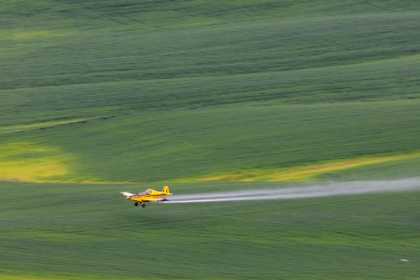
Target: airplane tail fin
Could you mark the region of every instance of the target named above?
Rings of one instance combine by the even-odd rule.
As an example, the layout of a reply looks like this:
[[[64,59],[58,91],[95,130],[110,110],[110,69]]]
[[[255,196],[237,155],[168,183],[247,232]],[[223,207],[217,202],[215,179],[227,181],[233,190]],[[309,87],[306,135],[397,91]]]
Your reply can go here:
[[[169,187],[168,186],[164,186],[162,190],[162,193],[167,195],[171,195],[170,190],[169,192]]]

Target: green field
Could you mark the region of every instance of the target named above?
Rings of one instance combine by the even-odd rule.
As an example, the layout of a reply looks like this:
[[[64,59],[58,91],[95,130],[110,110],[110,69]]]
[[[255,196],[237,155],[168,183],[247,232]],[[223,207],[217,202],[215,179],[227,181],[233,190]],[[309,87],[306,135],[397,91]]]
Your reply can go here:
[[[2,191],[0,219],[2,224],[0,254],[2,260],[1,279],[228,279],[418,279],[420,254],[418,203],[420,199],[420,192],[400,193],[296,200],[187,204],[149,205],[144,209],[134,207],[117,195],[119,190],[149,187],[141,185],[76,185],[1,183]],[[172,184],[172,191],[180,193],[196,192],[198,187],[203,191],[211,191],[229,188],[273,187],[277,184],[258,183],[254,184],[236,183],[202,183],[196,184]],[[161,185],[151,184],[157,189]]]
[[[277,201],[152,205],[140,210],[123,201],[119,191],[134,192],[169,184],[173,193],[181,194],[222,190],[283,187],[306,184],[366,180],[388,180],[420,176],[420,20],[420,2],[404,0],[312,0],[233,0],[113,1],[109,0],[75,1],[42,0],[32,1],[13,0],[0,4],[0,278],[5,279],[275,279],[420,279],[418,210],[420,192],[399,193]]]

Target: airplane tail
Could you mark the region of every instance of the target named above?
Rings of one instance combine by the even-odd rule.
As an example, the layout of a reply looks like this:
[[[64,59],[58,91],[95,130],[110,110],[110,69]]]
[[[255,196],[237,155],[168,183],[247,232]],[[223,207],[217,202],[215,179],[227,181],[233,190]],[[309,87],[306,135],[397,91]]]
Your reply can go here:
[[[162,193],[167,195],[171,195],[170,190],[169,192],[169,187],[168,186],[164,186],[162,190]]]

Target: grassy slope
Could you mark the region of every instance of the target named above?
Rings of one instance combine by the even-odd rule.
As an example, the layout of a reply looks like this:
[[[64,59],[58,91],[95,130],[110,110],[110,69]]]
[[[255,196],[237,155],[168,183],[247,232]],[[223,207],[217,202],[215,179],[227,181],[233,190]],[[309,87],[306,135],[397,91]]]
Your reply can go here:
[[[409,0],[371,1],[304,0],[178,1],[23,1],[13,0],[0,6],[0,179],[160,181],[174,179],[193,180],[211,175],[222,176],[249,173],[258,180],[282,168],[294,168],[331,160],[341,166],[353,158],[380,162],[347,170],[324,170],[313,175],[319,180],[419,176],[419,158],[406,158],[405,152],[418,151],[419,129],[419,2]],[[123,203],[118,191],[135,191],[150,187],[160,188],[161,184],[115,186],[109,185],[31,184],[0,182],[0,279],[172,279],[419,279],[418,192],[304,200],[217,204],[151,205],[144,211]],[[272,183],[181,183],[171,185],[172,191],[178,194],[212,190],[276,186]],[[390,154],[393,160],[388,162],[384,156]]]
[[[417,279],[420,272],[418,264],[420,247],[418,215],[419,192],[283,201],[273,201],[201,204],[149,205],[144,209],[135,208],[117,195],[121,189],[145,188],[146,186],[24,184],[2,182],[1,186],[0,217],[2,228],[0,235],[1,278],[23,279],[139,279],[317,279]],[[204,184],[198,186],[202,191],[263,186],[263,184],[223,183]],[[171,191],[179,193],[196,192],[197,185],[174,184]],[[408,263],[399,260],[408,258]],[[161,185],[151,185],[157,188]]]
[[[186,180],[211,176],[228,177],[237,172],[246,173],[258,171],[274,172],[279,169],[318,163],[331,160],[344,160],[375,155],[419,151],[418,145],[420,114],[418,109],[420,105],[418,101],[400,101],[391,103],[387,102],[350,103],[340,104],[251,106],[214,108],[137,114],[106,119],[91,120],[70,125],[61,125],[46,129],[37,128],[23,133],[13,134],[3,134],[2,143],[16,142],[21,143],[21,152],[9,156],[4,152],[0,158],[4,161],[9,161],[9,167],[18,166],[26,161],[29,155],[41,159],[49,156],[67,166],[69,170],[64,176],[46,178],[77,181],[84,180],[119,181],[155,181]],[[24,174],[33,175],[27,170],[19,170],[14,179],[29,180]],[[376,172],[375,175],[386,175],[386,172]],[[34,174],[38,179],[42,179],[42,174]],[[38,146],[45,149],[36,152]]]
[[[338,1],[316,1],[311,5],[286,1],[265,1],[257,5],[234,3],[230,9],[214,1],[198,1],[190,6],[178,2],[163,6],[147,2],[141,5],[115,6],[112,1],[98,1],[87,4],[46,2],[12,7],[7,9],[29,15],[32,20],[7,12],[2,29],[0,57],[2,61],[1,75],[2,125],[8,125],[50,120],[120,114],[132,110],[184,108],[190,106],[204,106],[245,102],[328,102],[335,101],[417,98],[419,27],[418,17],[419,5],[408,2],[390,2],[385,5],[380,1],[358,2],[342,4]],[[145,13],[150,16],[150,22],[159,21],[159,27],[143,27],[133,28],[117,22],[129,18],[142,18]],[[178,14],[192,13],[186,21],[179,18],[180,26],[174,26],[171,5],[177,6]],[[157,16],[161,13],[169,13],[165,16]],[[219,13],[213,10],[219,6]]]
[[[5,148],[18,141],[13,157],[2,154],[2,178],[39,179],[58,179],[44,170],[57,167],[64,178],[76,180],[113,180],[149,181],[193,178],[262,170],[339,160],[371,154],[411,152],[419,149],[417,123],[418,84],[419,6],[411,1],[372,1],[344,3],[337,1],[316,1],[311,5],[293,1],[231,2],[225,5],[215,1],[172,2],[164,4],[100,1],[66,3],[51,1],[30,3],[14,1],[3,7],[2,35],[0,93],[0,124],[1,142]],[[40,160],[38,169],[21,163],[26,159]],[[51,152],[34,153],[40,147]],[[352,101],[368,101],[373,103],[344,103]],[[202,108],[231,105],[227,108]],[[270,105],[270,107],[256,107],[252,105]],[[104,120],[108,116],[119,116]]]

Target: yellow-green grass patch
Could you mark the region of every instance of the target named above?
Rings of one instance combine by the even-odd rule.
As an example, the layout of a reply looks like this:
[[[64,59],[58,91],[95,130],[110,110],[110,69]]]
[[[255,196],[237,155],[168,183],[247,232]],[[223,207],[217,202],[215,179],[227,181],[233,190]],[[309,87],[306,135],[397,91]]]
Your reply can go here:
[[[0,126],[0,134],[8,133],[12,133],[24,131],[29,130],[44,128],[49,128],[61,125],[69,124],[73,124],[94,119],[92,118],[77,118],[79,119],[64,120],[48,121],[25,124],[6,126]]]
[[[10,38],[14,40],[25,40],[29,39],[48,38],[60,37],[72,35],[74,34],[74,31],[64,30],[40,30],[18,29],[11,29],[13,30],[6,31],[4,30],[0,32],[0,34],[3,38],[6,37]]]
[[[0,272],[0,279],[5,280],[57,280],[72,279],[76,280],[93,279],[103,279],[103,277],[95,275],[87,274],[65,273],[66,272],[61,273],[62,275],[55,273],[36,272],[33,276],[29,273],[20,275],[16,274],[1,274]],[[106,279],[117,279],[119,278],[113,277],[109,277]],[[134,278],[129,278],[132,279]]]
[[[58,148],[45,146],[34,142],[18,142],[14,143],[8,143],[0,145],[0,179],[4,180],[27,181],[54,181],[70,172],[68,166],[62,159],[64,158],[68,159],[70,155],[62,153]]]
[[[189,179],[189,181],[197,181],[201,182],[212,181],[239,181],[243,182],[262,181],[299,181],[316,180],[316,176],[324,173],[344,170],[362,166],[382,163],[415,158],[420,158],[420,151],[414,151],[416,152],[387,155],[366,156],[358,158],[330,161],[309,165],[300,166],[276,169],[259,169],[241,171],[234,173],[228,173],[198,178]]]

